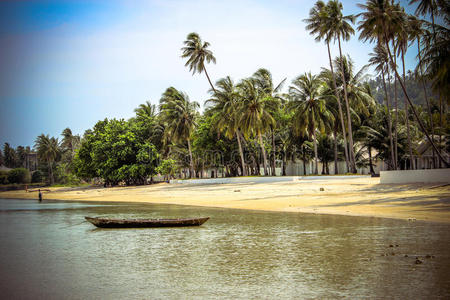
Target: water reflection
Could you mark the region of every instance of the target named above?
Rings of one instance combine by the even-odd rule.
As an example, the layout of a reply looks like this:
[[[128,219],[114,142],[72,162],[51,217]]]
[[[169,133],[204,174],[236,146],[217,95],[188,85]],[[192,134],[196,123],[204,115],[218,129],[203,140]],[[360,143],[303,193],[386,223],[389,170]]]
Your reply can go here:
[[[51,202],[40,205],[36,202],[24,200],[0,200],[0,277],[0,291],[5,298],[49,299],[150,298],[240,298],[368,298],[433,298],[450,296],[450,256],[448,252],[450,237],[450,225],[372,218],[346,217],[304,214],[260,212],[162,205],[116,204],[98,204],[67,202]],[[98,229],[83,221],[85,215],[139,218],[169,218],[211,216],[210,220],[200,227],[140,229]],[[415,265],[415,256],[422,256],[423,264]],[[433,254],[435,258],[426,259],[425,254]]]

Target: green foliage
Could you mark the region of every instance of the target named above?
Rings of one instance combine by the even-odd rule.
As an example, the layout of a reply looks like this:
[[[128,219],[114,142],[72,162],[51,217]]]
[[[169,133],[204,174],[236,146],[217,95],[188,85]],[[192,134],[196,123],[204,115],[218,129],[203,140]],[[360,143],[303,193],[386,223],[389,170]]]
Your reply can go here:
[[[114,185],[124,181],[127,184],[143,184],[148,176],[156,175],[157,160],[159,156],[155,146],[151,143],[145,140],[138,134],[142,129],[139,123],[132,120],[128,121],[112,119],[112,120],[105,119],[104,121],[99,121],[94,127],[92,131],[85,136],[80,148],[76,153],[73,164],[76,175],[81,178],[89,178],[100,177],[108,184]]]
[[[29,183],[31,178],[30,179],[30,174],[28,170],[24,168],[17,168],[10,171],[9,171],[8,175],[8,179],[9,183]]]
[[[34,183],[42,182],[43,178],[43,175],[41,171],[37,170],[32,173],[31,182]]]
[[[169,178],[170,179],[175,173],[178,169],[177,163],[176,160],[172,159],[164,159],[156,169],[156,172],[160,174],[165,176],[165,178]]]

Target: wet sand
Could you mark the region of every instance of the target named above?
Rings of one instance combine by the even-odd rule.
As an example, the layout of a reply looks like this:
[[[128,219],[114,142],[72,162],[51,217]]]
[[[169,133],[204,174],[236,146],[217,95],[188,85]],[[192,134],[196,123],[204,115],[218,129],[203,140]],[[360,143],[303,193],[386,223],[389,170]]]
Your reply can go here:
[[[87,201],[130,202],[172,204],[273,211],[366,216],[444,222],[450,222],[450,186],[442,184],[380,184],[380,178],[349,178],[342,179],[318,179],[312,180],[304,179],[292,182],[194,185],[186,184],[169,184],[165,183],[143,186],[105,188],[101,187],[75,188],[51,188],[49,192],[43,192],[43,199]],[[0,192],[0,198],[12,198],[37,199],[37,192],[12,191],[8,192]]]

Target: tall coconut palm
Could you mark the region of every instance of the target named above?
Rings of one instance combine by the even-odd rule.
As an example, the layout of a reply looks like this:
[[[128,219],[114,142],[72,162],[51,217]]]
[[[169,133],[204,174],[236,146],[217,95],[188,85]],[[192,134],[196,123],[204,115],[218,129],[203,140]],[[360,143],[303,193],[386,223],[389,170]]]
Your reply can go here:
[[[333,66],[330,48],[330,42],[332,38],[330,27],[330,16],[328,12],[327,8],[324,2],[319,0],[315,4],[311,9],[309,13],[309,18],[304,20],[307,24],[306,29],[310,31],[310,34],[316,36],[315,40],[318,41],[325,40],[327,46],[330,68],[331,72],[332,84],[338,106],[339,118],[343,137],[345,146],[347,143],[347,139],[345,129],[343,112],[340,98],[337,92],[336,80]],[[344,148],[345,159],[348,172],[350,169],[348,149],[347,145]]]
[[[241,139],[241,133],[239,127],[239,117],[238,113],[239,107],[239,95],[233,80],[228,76],[225,78],[219,79],[216,83],[216,90],[212,97],[206,101],[206,105],[211,105],[210,110],[212,113],[216,128],[221,132],[225,133],[225,136],[231,139],[235,136],[237,140],[240,154],[242,173],[243,177],[247,175]]]
[[[409,39],[412,41],[416,40],[417,44],[418,56],[419,62],[416,70],[421,81],[424,92],[425,99],[427,107],[428,115],[430,121],[431,133],[431,138],[434,139],[434,125],[430,102],[424,76],[422,59],[421,37],[427,33],[423,25],[423,21],[415,17],[416,16],[408,16],[409,30]],[[433,154],[433,164],[435,167],[435,153],[434,148],[432,152]]]
[[[390,160],[390,166],[394,169],[396,165],[394,147],[392,133],[392,123],[390,109],[391,111],[390,104],[390,96],[386,86],[386,82],[385,73],[389,71],[389,61],[387,51],[383,45],[379,43],[374,49],[374,52],[369,54],[371,57],[369,60],[369,64],[375,66],[375,71],[382,74],[382,78],[383,86],[385,94],[385,99],[387,111],[386,112],[386,119],[388,127],[389,146]]]
[[[207,72],[205,65],[205,60],[207,64],[208,63],[213,62],[215,65],[216,61],[211,50],[208,49],[210,42],[203,42],[198,34],[194,32],[189,33],[184,43],[185,47],[181,48],[182,52],[181,58],[189,58],[184,66],[189,67],[189,71],[193,71],[193,74],[198,73],[204,72],[213,91],[215,91],[214,87]]]
[[[308,134],[309,138],[313,140],[315,162],[314,173],[318,175],[318,157],[316,131],[320,131],[323,132],[329,126],[330,122],[333,118],[330,112],[326,110],[326,104],[325,100],[326,96],[322,92],[327,88],[318,76],[313,75],[310,73],[306,73],[293,80],[292,84],[289,88],[290,100],[288,103],[288,108],[293,114],[293,123],[294,131],[299,135],[303,135]]]
[[[398,8],[387,0],[367,0],[366,4],[359,4],[357,5],[365,11],[359,15],[363,18],[359,23],[360,36],[359,38],[364,41],[371,40],[369,41],[377,40],[377,41],[385,44],[388,54],[390,63],[394,65],[394,60],[389,45],[392,38],[394,30],[398,25],[400,18]],[[418,115],[410,99],[404,84],[395,66],[394,72],[397,79],[400,83],[401,88],[422,131],[425,135],[430,143],[437,153],[441,162],[448,167],[450,163],[444,159],[428,133],[422,121]]]
[[[344,16],[342,12],[343,8],[342,3],[337,0],[330,0],[327,4],[327,9],[329,22],[326,24],[330,37],[338,41],[339,51],[341,62],[343,56],[342,54],[341,39],[347,42],[354,33],[354,30],[351,25],[355,22],[355,15],[350,15]],[[346,104],[347,119],[349,158],[352,173],[356,173],[356,164],[354,152],[353,147],[353,138],[351,117],[350,106],[347,93],[347,84],[344,77],[342,77],[344,94],[345,106]],[[343,69],[343,66],[340,67]]]
[[[47,161],[50,184],[54,184],[53,167],[53,163],[57,160],[61,153],[60,146],[58,139],[53,137],[50,138],[49,135],[40,134],[35,141],[35,146],[34,146],[37,151],[38,156],[41,161]]]
[[[198,103],[194,101],[190,102],[188,95],[179,91],[173,87],[169,87],[163,94],[160,100],[160,114],[165,123],[165,131],[164,133],[165,139],[175,143],[187,142],[190,160],[190,176],[194,175],[194,168],[191,144],[191,135],[196,124],[195,120],[197,116],[197,111],[199,107]]]
[[[272,102],[269,108],[272,108],[268,111],[272,116],[274,118],[279,115],[281,103],[284,101],[280,93],[286,78],[282,80],[279,84],[275,86],[273,82],[272,75],[268,69],[260,68],[252,75],[252,79],[259,90],[263,93],[263,97],[268,101]],[[276,155],[275,134],[275,126],[271,126],[272,150],[272,175],[275,176],[276,166]],[[273,125],[277,125],[276,121]]]
[[[242,99],[238,113],[240,116],[239,122],[243,131],[245,137],[253,136],[257,137],[260,145],[263,156],[264,173],[267,177],[268,174],[268,164],[267,157],[263,141],[262,136],[268,129],[275,125],[275,121],[270,112],[273,111],[273,100],[264,97],[264,93],[256,87],[255,81],[251,79],[245,79],[240,82],[238,86]]]
[[[156,117],[156,105],[150,103],[150,101],[146,101],[146,103],[142,104],[140,104],[138,108],[137,107],[134,111],[136,114],[137,118],[145,120],[150,120]]]

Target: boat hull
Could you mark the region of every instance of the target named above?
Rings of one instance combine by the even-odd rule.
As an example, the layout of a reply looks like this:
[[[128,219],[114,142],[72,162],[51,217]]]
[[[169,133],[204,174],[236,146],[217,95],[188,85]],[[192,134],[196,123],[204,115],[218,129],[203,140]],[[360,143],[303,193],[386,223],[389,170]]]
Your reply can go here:
[[[201,218],[179,219],[112,219],[106,218],[88,217],[84,217],[87,221],[100,228],[144,228],[167,227],[174,227],[195,226],[199,226],[206,222],[210,217]]]

